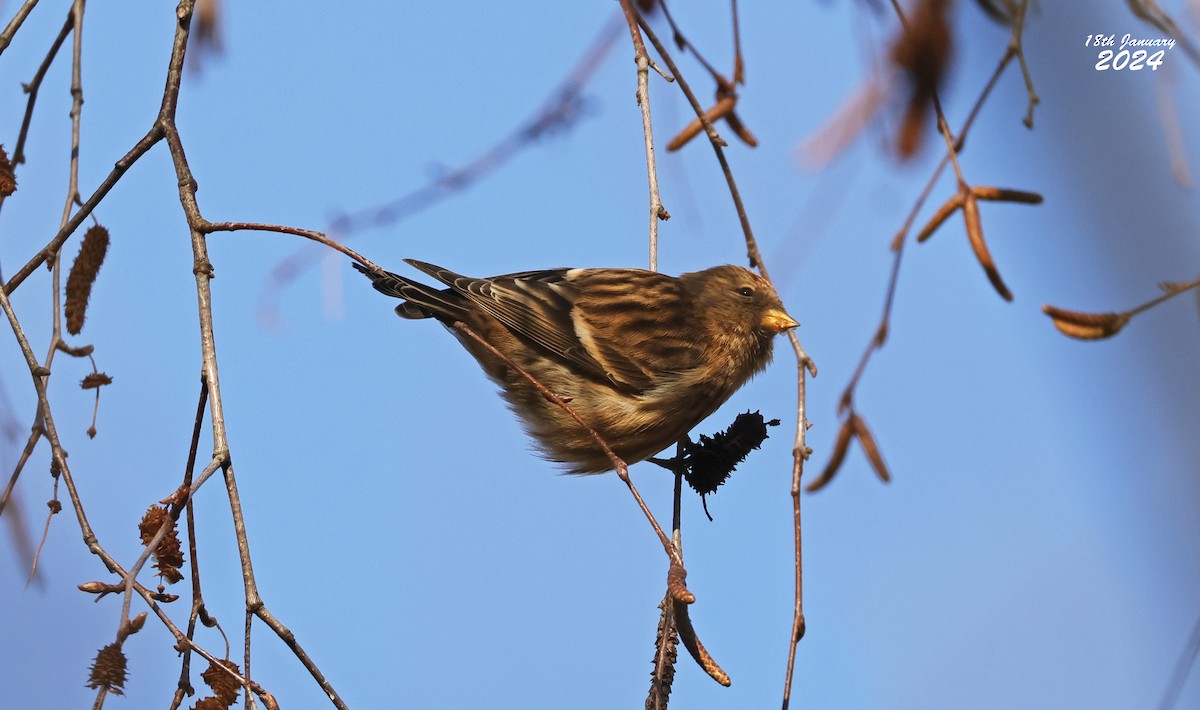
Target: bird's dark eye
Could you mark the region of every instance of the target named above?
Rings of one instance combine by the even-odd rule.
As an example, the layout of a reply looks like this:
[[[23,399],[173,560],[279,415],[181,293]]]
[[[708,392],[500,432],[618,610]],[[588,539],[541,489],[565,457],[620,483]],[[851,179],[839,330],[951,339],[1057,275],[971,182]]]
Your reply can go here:
[[[755,292],[753,288],[749,287],[740,287],[737,291],[740,295],[748,298],[754,296]]]

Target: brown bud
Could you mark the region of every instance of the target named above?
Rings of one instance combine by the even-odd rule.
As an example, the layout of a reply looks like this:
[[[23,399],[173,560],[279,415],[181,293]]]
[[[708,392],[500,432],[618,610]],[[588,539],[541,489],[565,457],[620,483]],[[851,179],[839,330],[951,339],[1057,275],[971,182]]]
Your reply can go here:
[[[128,622],[127,631],[128,634],[133,634],[138,632],[144,627],[147,617],[147,612],[142,612]]]
[[[121,587],[107,583],[98,581],[90,581],[78,585],[78,589],[86,593],[97,594],[105,594],[120,590]]]

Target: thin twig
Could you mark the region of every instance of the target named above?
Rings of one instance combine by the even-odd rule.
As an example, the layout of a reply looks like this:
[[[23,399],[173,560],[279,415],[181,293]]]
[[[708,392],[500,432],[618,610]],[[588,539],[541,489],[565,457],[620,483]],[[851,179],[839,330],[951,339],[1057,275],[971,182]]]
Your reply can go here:
[[[26,18],[36,5],[38,0],[26,0],[17,11],[13,18],[0,35],[0,53],[1,55],[10,43],[14,35],[20,28]]]
[[[923,187],[903,223],[894,236],[890,247],[894,255],[880,321],[839,400],[839,412],[852,410],[854,392],[874,352],[882,348],[890,331],[890,319],[898,287],[898,281],[907,238],[918,215],[928,199],[946,167],[956,153],[963,152],[968,134],[987,99],[1010,62],[1019,55],[1011,39],[998,63],[972,107],[957,134],[952,151],[946,152]],[[1020,38],[1019,32],[1015,27],[1013,37]],[[1024,20],[1024,11],[1018,14],[1017,19]],[[1028,0],[1021,0],[1021,8],[1025,6]]]
[[[62,220],[65,225],[78,196],[78,164],[82,102],[82,81],[81,77],[83,0],[75,0],[68,15],[67,23],[74,38],[73,48],[71,94],[73,98],[70,114],[72,122],[68,185]],[[60,251],[56,251],[47,257],[52,259],[51,295],[52,307],[52,332],[47,355],[40,367],[32,369],[35,381],[39,386],[39,406],[35,416],[34,430],[42,430],[49,434],[53,425],[45,420],[49,415],[48,397],[43,401],[45,386],[61,337],[60,278]],[[36,551],[27,584],[31,582],[35,575],[42,548],[48,535],[52,518],[61,508],[57,497],[59,480],[55,479],[53,499],[52,498],[41,541]],[[62,43],[57,39],[42,65],[47,67]],[[61,456],[65,462],[65,453],[55,444],[57,437],[51,439],[53,453]],[[13,312],[12,317],[14,330],[20,332]],[[82,512],[82,505],[73,499],[78,512]],[[68,477],[68,490],[74,489]],[[68,475],[61,471],[60,465],[60,476]],[[66,38],[61,31],[59,38]],[[26,108],[32,110],[31,102]]]
[[[197,547],[193,499],[189,496],[185,505],[192,594],[192,601],[186,635],[189,641],[194,640],[197,620],[204,607]],[[206,385],[201,381],[199,399],[193,427],[190,447],[183,480],[183,487],[189,489],[192,485],[194,468],[198,451],[200,436],[208,400],[208,391]],[[172,699],[170,710],[174,710],[181,705],[186,695],[190,695],[193,690],[190,680],[191,646],[186,646],[181,655],[181,671],[176,691]]]
[[[781,707],[785,710],[789,707],[798,644],[805,634],[806,624],[803,606],[803,586],[801,481],[804,461],[812,454],[805,441],[807,422],[805,409],[807,368],[804,360],[798,358],[797,389],[797,419],[798,423],[793,448],[793,463],[791,491],[793,514],[794,570],[794,604],[784,689]],[[798,341],[793,343],[798,353],[801,352]],[[796,339],[794,333],[789,332],[789,338]]]
[[[115,165],[112,171],[53,238],[10,278],[4,286],[5,293],[11,295],[21,283],[49,258],[59,250],[63,244],[116,184],[131,166],[164,137],[157,124],[124,156]]]
[[[87,518],[67,463],[67,455],[59,439],[50,407],[45,382],[49,372],[38,363],[10,301],[7,293],[0,289],[0,307],[8,318],[18,344],[31,374],[38,401],[40,425],[51,448],[51,468],[65,484],[86,545],[90,551],[100,557],[110,571],[119,569],[118,562],[100,546]]]
[[[648,179],[649,199],[649,269],[657,272],[658,250],[658,223],[660,219],[666,219],[669,215],[662,205],[659,191],[655,157],[648,84],[649,69],[651,62],[638,28],[636,14],[631,0],[620,0],[622,9],[627,21],[633,44],[637,69],[637,85],[636,98],[640,109],[643,127]]]
[[[24,117],[18,135],[11,160],[11,164],[15,172],[16,166],[25,163],[24,147],[30,130],[33,111],[39,90],[47,72],[62,45],[74,26],[73,12],[69,12],[60,31],[33,77],[28,83],[23,84],[23,88],[28,95]],[[6,198],[4,194],[0,193],[0,207],[2,207]]]
[[[2,515],[9,501],[18,479],[43,433],[40,422],[35,422],[26,443],[10,477],[0,501],[0,515]]]
[[[263,231],[280,233],[303,237],[321,244],[339,252],[368,268],[374,270],[380,270],[378,266],[354,250],[330,238],[322,232],[283,225],[245,222],[228,222],[212,223],[202,219],[198,223],[199,230],[203,233],[209,233],[229,231]]]
[[[709,74],[718,85],[728,84],[728,79],[721,74],[686,38],[675,21],[665,0],[658,3],[671,29],[674,41],[682,50],[689,51]],[[740,41],[737,35],[736,2],[734,8],[735,47],[740,47]],[[736,54],[740,57],[740,48]]]
[[[69,30],[74,32],[71,174],[62,225],[52,239],[0,289],[0,306],[5,312],[30,370],[38,400],[38,411],[28,450],[42,437],[49,441],[55,484],[64,483],[87,548],[122,580],[126,596],[122,606],[122,619],[127,621],[132,594],[136,592],[176,638],[180,648],[195,652],[213,664],[218,660],[182,632],[162,610],[156,599],[171,600],[173,595],[161,595],[136,582],[136,576],[166,531],[161,528],[132,568],[124,570],[99,542],[88,521],[55,426],[46,391],[47,366],[60,346],[57,267],[53,278],[55,329],[46,363],[38,364],[8,297],[40,264],[57,259],[63,244],[135,162],[161,140],[168,140],[179,180],[181,201],[192,235],[201,313],[201,336],[205,383],[213,398],[211,424],[214,434],[214,454],[206,470],[195,480],[185,479],[186,497],[177,505],[187,505],[195,491],[218,470],[224,471],[235,515],[235,526],[243,556],[248,614],[260,615],[295,651],[337,707],[346,707],[295,642],[294,636],[267,613],[256,593],[250,571],[243,520],[230,467],[216,378],[211,316],[211,294],[207,292],[209,269],[203,238],[208,232],[229,229],[266,229],[314,237],[303,230],[248,223],[213,225],[203,220],[194,200],[195,182],[190,173],[174,121],[190,21],[194,0],[181,0],[176,12],[178,23],[169,64],[162,107],[152,127],[117,164],[86,202],[80,202],[77,184],[82,85],[80,68],[83,0],[76,0],[68,23],[55,42],[29,88],[31,95],[26,108],[28,122],[35,92]],[[277,707],[272,695],[249,678],[248,661],[245,675],[235,675],[240,683],[270,707]],[[26,454],[18,465],[18,473],[28,458]],[[97,702],[103,702],[105,693],[98,694]],[[248,693],[247,703],[254,704]]]
[[[208,391],[213,447],[212,461],[222,469],[232,513],[243,578],[247,621],[244,639],[243,673],[250,688],[250,618],[257,615],[286,643],[337,708],[344,709],[346,705],[324,675],[299,644],[294,634],[270,614],[258,591],[254,575],[245,521],[229,451],[219,379],[213,323],[211,285],[212,265],[208,257],[205,230],[213,227],[201,214],[196,198],[197,183],[190,169],[175,120],[186,50],[195,0],[181,0],[177,11],[178,23],[168,68],[163,100],[156,125],[167,143],[178,180],[180,203],[190,230],[198,301],[203,382]],[[262,229],[264,224],[246,228]],[[290,233],[308,232],[296,230]]]
[[[666,710],[673,682],[677,657],[676,648],[678,633],[674,612],[675,606],[669,588],[660,605],[660,618],[656,633],[656,650],[651,677],[651,683],[646,702],[646,710]],[[682,439],[677,444],[674,465],[670,467],[674,476],[673,504],[672,509],[672,543],[682,561],[681,507],[685,467],[683,457],[686,440]]]
[[[726,179],[743,231],[750,263],[770,282],[770,277],[758,246],[733,175],[723,150],[724,143],[716,135],[715,129],[704,115],[704,110],[664,46],[643,18],[639,24],[672,74],[708,133],[712,147]],[[791,489],[797,492],[808,450],[805,439],[808,426],[804,396],[806,372],[816,377],[816,366],[803,349],[795,332],[788,332],[799,367],[799,398],[797,408],[798,413],[793,458],[793,479]],[[795,565],[797,585],[792,635],[783,704],[785,708],[790,694],[796,647],[804,628],[801,562],[802,556],[800,525],[800,505],[798,493],[793,493],[794,514],[793,520],[796,549]]]
[[[1040,98],[1035,91],[1023,48],[1023,33],[1028,0],[1018,0],[1013,19],[1013,30],[1008,47],[1009,53],[1015,54],[1020,66],[1027,93],[1027,111],[1022,123],[1028,128],[1033,129],[1033,114],[1035,106],[1040,102]]]

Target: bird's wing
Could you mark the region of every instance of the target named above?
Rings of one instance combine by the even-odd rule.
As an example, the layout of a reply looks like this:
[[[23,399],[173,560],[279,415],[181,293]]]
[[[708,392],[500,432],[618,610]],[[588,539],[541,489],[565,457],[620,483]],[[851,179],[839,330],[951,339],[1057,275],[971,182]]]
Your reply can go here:
[[[602,363],[610,379],[636,389],[646,389],[664,376],[670,376],[698,367],[704,358],[704,337],[696,320],[692,299],[679,279],[650,271],[605,269],[582,272],[578,280],[581,294],[576,301],[573,321],[589,352]]]
[[[602,378],[609,377],[606,369],[588,350],[576,332],[571,312],[580,293],[567,278],[570,268],[522,272],[487,278],[470,278],[428,263],[407,259],[408,263],[441,281],[501,322],[512,332],[576,366],[588,375]]]
[[[433,265],[409,260],[411,264],[457,290],[517,334],[580,368],[584,374],[607,379],[620,389],[637,392],[652,386],[657,378],[695,367],[703,356],[700,338],[691,323],[692,301],[677,279],[654,272],[629,269],[561,269],[515,273],[486,279],[467,278]]]

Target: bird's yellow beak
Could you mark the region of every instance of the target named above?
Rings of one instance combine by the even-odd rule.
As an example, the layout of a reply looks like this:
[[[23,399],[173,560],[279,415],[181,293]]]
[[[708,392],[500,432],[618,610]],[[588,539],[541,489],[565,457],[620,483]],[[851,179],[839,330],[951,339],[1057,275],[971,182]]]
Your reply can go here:
[[[770,309],[764,315],[762,321],[762,326],[776,333],[782,333],[793,328],[798,327],[799,323],[782,310],[776,309]]]

